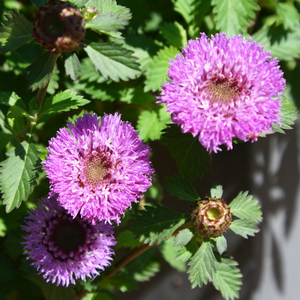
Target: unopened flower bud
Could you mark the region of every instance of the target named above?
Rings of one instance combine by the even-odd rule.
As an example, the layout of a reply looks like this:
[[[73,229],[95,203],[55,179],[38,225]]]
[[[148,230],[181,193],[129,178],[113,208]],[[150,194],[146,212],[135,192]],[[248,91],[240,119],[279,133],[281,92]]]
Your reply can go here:
[[[200,233],[203,237],[217,237],[225,233],[229,227],[231,223],[232,219],[232,215],[229,208],[223,199],[219,199],[208,197],[203,200],[198,201],[195,205],[192,211],[191,216],[192,223],[196,231]]]
[[[51,1],[43,7],[42,6],[36,16],[35,26],[33,30],[33,35],[36,41],[42,45],[42,47],[50,52],[57,53],[61,53],[70,52],[76,50],[80,44],[82,42],[86,32],[83,17],[79,9],[70,2]]]

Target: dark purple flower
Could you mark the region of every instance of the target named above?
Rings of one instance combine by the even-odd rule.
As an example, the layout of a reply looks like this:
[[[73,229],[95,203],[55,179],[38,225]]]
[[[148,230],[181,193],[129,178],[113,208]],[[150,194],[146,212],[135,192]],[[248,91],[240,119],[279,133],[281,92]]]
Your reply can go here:
[[[50,181],[52,194],[59,193],[58,202],[74,217],[79,213],[82,218],[94,224],[99,221],[120,223],[120,215],[124,214],[126,209],[131,207],[131,202],[136,202],[151,185],[151,175],[154,171],[149,160],[150,150],[148,145],[143,144],[142,140],[138,138],[138,134],[128,122],[121,121],[120,115],[105,115],[100,122],[96,115],[87,114],[77,120],[75,126],[69,123],[69,132],[65,127],[59,130],[56,137],[51,139],[48,149],[50,153],[44,163],[44,167]]]
[[[110,266],[110,261],[114,252],[111,247],[115,245],[116,241],[113,235],[113,231],[112,226],[103,222],[93,225],[77,217],[74,218],[67,213],[65,209],[61,207],[57,201],[57,196],[53,196],[52,198],[44,199],[39,203],[39,209],[35,209],[29,212],[29,216],[24,219],[26,224],[21,228],[28,233],[24,238],[26,240],[23,244],[29,259],[34,261],[32,264],[46,280],[59,285],[68,286],[70,283],[75,284],[75,279],[79,278],[85,281],[86,277],[93,277],[99,274],[99,270],[104,270],[104,268]]]
[[[210,152],[216,152],[221,150],[220,145],[224,144],[228,149],[232,149],[232,139],[237,138],[243,141],[256,141],[258,136],[270,132],[273,124],[278,124],[281,103],[279,99],[285,88],[285,80],[283,76],[283,72],[279,69],[278,60],[270,56],[270,52],[263,51],[263,47],[251,39],[247,41],[241,34],[228,39],[225,33],[212,35],[210,39],[203,33],[199,39],[189,41],[189,45],[184,48],[181,54],[176,55],[176,60],[170,60],[170,66],[168,72],[170,80],[163,85],[159,103],[165,103],[174,123],[179,125],[184,133],[189,132],[194,136],[199,135],[199,142]]]

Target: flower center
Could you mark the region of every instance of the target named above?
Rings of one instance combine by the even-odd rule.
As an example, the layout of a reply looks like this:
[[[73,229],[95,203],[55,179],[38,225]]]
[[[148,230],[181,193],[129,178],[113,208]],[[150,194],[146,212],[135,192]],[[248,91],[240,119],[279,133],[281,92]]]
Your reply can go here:
[[[220,80],[218,79],[214,81],[208,86],[208,92],[211,93],[211,98],[210,103],[214,102],[215,100],[219,100],[219,102],[227,103],[231,99],[235,100],[237,97],[239,93],[239,89],[235,83],[227,80]]]
[[[83,173],[84,175],[85,183],[91,186],[91,187],[95,187],[102,183],[110,178],[110,172],[112,165],[111,161],[110,160],[105,154],[101,153],[102,154],[93,154],[87,157],[84,162],[84,169]]]
[[[49,254],[50,252],[56,259],[66,260],[71,258],[75,259],[86,251],[86,249],[92,241],[92,235],[90,234],[91,230],[86,222],[83,221],[78,218],[73,219],[71,216],[64,214],[60,214],[56,216],[49,222],[44,230],[45,235],[44,236],[43,243],[47,246]]]
[[[208,208],[207,214],[208,218],[212,220],[216,220],[220,218],[220,213],[221,215],[220,211],[216,208],[210,208],[209,210]]]
[[[59,15],[55,14],[50,14],[46,16],[44,22],[44,27],[47,35],[50,37],[56,38],[63,35],[64,33],[64,25]]]

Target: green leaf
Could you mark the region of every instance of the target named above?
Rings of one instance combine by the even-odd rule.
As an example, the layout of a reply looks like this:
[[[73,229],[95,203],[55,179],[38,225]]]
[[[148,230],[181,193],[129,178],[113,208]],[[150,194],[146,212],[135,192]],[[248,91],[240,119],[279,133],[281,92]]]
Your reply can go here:
[[[154,207],[147,206],[146,209],[138,212],[138,215],[133,216],[132,223],[131,231],[139,237],[141,242],[145,244],[149,243],[150,245],[159,244],[163,241],[169,238],[179,227],[185,223],[185,216],[170,209],[164,206],[159,205],[155,205]]]
[[[73,1],[77,7],[82,7],[86,5],[89,0],[73,0]],[[49,0],[45,0],[43,1],[47,1]]]
[[[64,66],[65,66],[66,75],[69,75],[71,79],[75,81],[76,80],[78,79],[78,73],[82,72],[80,62],[75,52],[72,53],[66,53],[66,57]]]
[[[218,199],[222,198],[223,193],[223,189],[221,185],[218,185],[214,187],[210,190],[210,193],[212,198],[216,198]]]
[[[132,249],[136,247],[138,247],[142,245],[132,232],[128,230],[125,230],[120,233],[117,238],[117,242],[116,249],[122,248],[120,247],[126,248],[130,247]]]
[[[174,4],[174,10],[183,16],[184,19],[189,26],[189,31],[188,29],[189,35],[193,38],[194,38],[199,35],[200,27],[200,25],[205,15],[209,12],[211,5],[211,1],[209,0],[171,0]]]
[[[216,271],[216,260],[212,250],[211,242],[203,242],[201,246],[189,262],[188,264],[190,267],[188,271],[189,275],[189,279],[192,285],[192,288],[194,288],[198,285],[200,288],[203,284],[207,284],[208,281],[212,281],[213,275]]]
[[[102,289],[102,291],[91,294],[91,297],[86,299],[87,298],[81,298],[81,300],[119,300],[119,299],[114,293],[107,291],[103,291]]]
[[[293,128],[289,125],[294,125],[295,121],[298,117],[297,110],[292,101],[287,98],[283,95],[282,98],[281,105],[282,105],[280,114],[281,120],[279,121],[281,125],[281,126],[274,124],[272,127],[272,129],[280,133],[286,134],[283,130],[284,129],[291,129]]]
[[[262,221],[262,216],[261,207],[259,204],[258,200],[254,200],[252,195],[248,195],[248,192],[240,192],[238,196],[228,205],[230,208],[233,215],[241,219],[248,219],[252,222],[257,223]]]
[[[164,38],[165,38],[169,45],[176,47],[180,49],[185,45],[187,45],[187,35],[185,30],[182,25],[175,21],[174,23],[164,23],[160,28],[162,34]]]
[[[121,38],[121,33],[117,30],[124,29],[127,24],[128,26],[128,20],[123,18],[118,14],[106,13],[108,14],[99,14],[94,18],[86,23],[86,28],[90,28],[95,30],[98,32],[110,35],[111,36],[117,38]]]
[[[286,30],[291,29],[292,29],[298,25],[299,25],[299,22],[300,16],[296,8],[293,3],[287,2],[283,3],[278,2],[276,5],[277,12],[279,16],[283,23],[283,25]]]
[[[300,29],[298,28],[297,30],[286,32],[280,29],[280,27],[274,25],[270,27],[264,26],[253,35],[252,37],[256,42],[261,44],[265,47],[264,50],[272,52],[272,56],[276,57],[280,60],[289,61],[287,60],[292,60],[300,57]]]
[[[7,213],[16,207],[17,208],[19,207],[22,201],[26,201],[36,183],[36,179],[39,177],[37,172],[41,172],[40,162],[41,162],[36,149],[34,145],[23,141],[18,147],[12,150],[7,153],[8,158],[0,164],[0,184],[4,199],[3,204],[6,205],[6,211]]]
[[[48,87],[47,88],[47,93],[50,94],[54,94],[54,93],[59,86],[58,84],[59,78],[59,68],[58,70],[57,65],[55,65],[53,69],[53,70]]]
[[[248,236],[254,236],[255,233],[259,232],[259,229],[255,226],[255,222],[252,221],[247,219],[239,219],[232,222],[229,228],[236,234],[240,235],[245,238],[248,239]]]
[[[239,297],[238,291],[240,290],[242,283],[240,279],[242,276],[239,269],[235,266],[239,265],[233,260],[229,258],[225,257],[221,257],[221,262],[216,262],[216,273],[213,274],[213,284],[217,290],[219,290],[224,298],[227,300],[232,300]]]
[[[183,200],[192,201],[192,202],[196,201],[200,199],[196,191],[192,185],[189,181],[184,181],[180,176],[178,177],[174,176],[173,178],[169,177],[165,179],[167,183],[167,189],[171,195],[177,196],[179,199]]]
[[[159,51],[150,64],[148,73],[147,78],[145,82],[145,92],[150,91],[155,91],[160,89],[162,84],[167,80],[167,73],[169,66],[169,60],[170,58],[174,58],[175,55],[179,53],[179,49],[172,46],[169,47],[165,47]]]
[[[117,82],[121,79],[125,81],[136,78],[140,73],[139,65],[136,61],[136,58],[132,57],[131,55],[133,52],[122,47],[122,45],[114,43],[92,43],[84,48],[94,65],[97,72],[98,70],[107,81],[108,77]]]
[[[69,111],[72,109],[76,109],[80,106],[82,106],[90,102],[89,100],[83,98],[83,96],[76,95],[76,93],[69,90],[66,90],[51,96],[45,100],[41,109],[39,113],[39,121],[43,120],[43,121],[51,117],[56,114],[58,114],[65,111]]]
[[[226,251],[227,247],[227,242],[226,238],[222,235],[216,238],[216,246],[218,251],[221,256],[223,252]]]
[[[3,104],[11,107],[9,111],[7,116],[10,118],[18,117],[23,115],[32,118],[25,104],[19,96],[14,92],[0,92],[0,104]]]
[[[205,171],[211,168],[211,156],[200,143],[197,136],[194,139],[190,133],[182,134],[180,128],[177,126],[171,126],[166,130],[162,140],[169,151],[171,155],[175,160],[177,164],[179,172],[182,176],[184,180],[194,180],[198,175],[202,177]]]
[[[46,6],[44,5],[46,4],[51,0],[29,0],[37,6],[35,7],[39,7],[38,8],[42,6]]]
[[[175,260],[176,257],[178,253],[179,248],[178,247],[174,247],[174,237],[172,237],[170,238],[159,245],[158,248],[160,251],[163,257],[172,267],[176,269],[180,272],[185,272],[186,270],[186,264],[183,262],[179,260]]]
[[[212,0],[212,5],[216,7],[214,7],[213,12],[215,15],[216,24],[216,28],[221,32],[225,31],[230,38],[234,34],[240,34],[238,33],[247,34],[247,27],[251,27],[251,19],[255,19],[255,11],[259,10],[258,4],[253,0]]]
[[[143,139],[146,143],[149,140],[155,140],[160,139],[163,130],[167,127],[165,122],[160,119],[159,115],[156,111],[152,110],[144,110],[139,116],[138,118],[137,129],[139,132],[139,138]]]
[[[111,286],[116,288],[123,292],[129,291],[134,289],[138,289],[138,286],[133,279],[125,275],[121,274],[117,274],[107,279],[102,279],[99,284],[99,288],[102,289],[109,289]]]
[[[198,244],[197,239],[194,235],[189,242],[184,246],[182,246],[177,255],[175,259],[178,260],[185,262],[189,260],[198,250],[199,248]],[[176,239],[175,242],[176,244]]]
[[[181,230],[177,235],[174,240],[174,247],[180,246],[184,246],[190,242],[193,237],[193,233],[189,230],[191,229],[183,229],[185,230]]]
[[[21,46],[29,41],[33,39],[32,32],[33,28],[33,24],[17,11],[13,12],[9,11],[4,15],[4,19],[0,27],[0,52],[6,52],[11,51]]]
[[[14,137],[14,135],[9,133],[0,132],[0,150],[4,148]]]
[[[29,80],[29,88],[31,88],[33,92],[34,91],[41,88],[46,86],[48,83],[51,77],[52,70],[55,63],[55,54],[46,52],[41,55],[37,57],[33,63],[26,69],[29,73],[26,78]]]
[[[118,14],[119,16],[125,20],[130,20],[132,17],[131,13],[129,9],[123,6],[117,4],[116,0],[89,0],[87,6],[90,6],[96,8],[98,12],[99,12],[104,15],[110,13],[114,15],[114,14]]]

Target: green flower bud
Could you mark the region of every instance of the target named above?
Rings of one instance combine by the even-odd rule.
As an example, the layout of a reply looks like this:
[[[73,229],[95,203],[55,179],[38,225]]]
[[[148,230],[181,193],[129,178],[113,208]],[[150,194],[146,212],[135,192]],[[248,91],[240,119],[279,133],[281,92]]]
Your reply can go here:
[[[219,199],[208,197],[203,200],[196,202],[191,214],[192,223],[196,231],[200,233],[203,237],[217,237],[225,233],[228,229],[231,223],[232,219],[232,215],[230,209],[227,205],[223,199]]]

